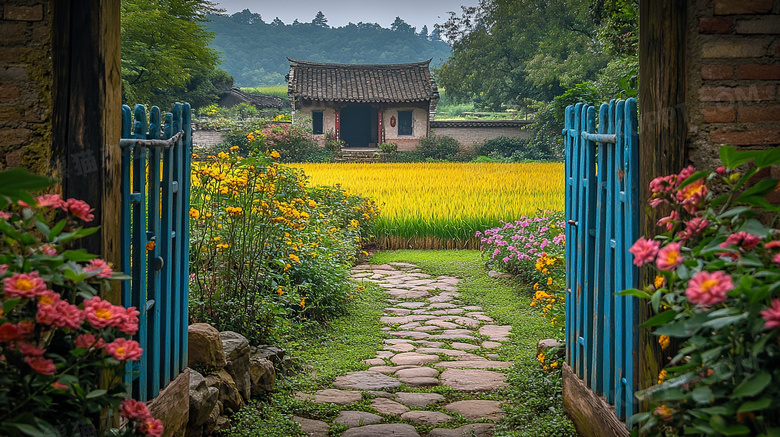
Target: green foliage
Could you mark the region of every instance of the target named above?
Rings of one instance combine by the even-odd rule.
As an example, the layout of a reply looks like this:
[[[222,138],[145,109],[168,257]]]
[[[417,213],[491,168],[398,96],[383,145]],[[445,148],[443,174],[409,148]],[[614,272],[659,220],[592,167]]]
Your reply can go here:
[[[424,159],[445,160],[450,160],[457,154],[460,149],[460,143],[453,138],[448,136],[431,134],[427,137],[420,140],[418,145],[415,150],[419,156]]]
[[[214,37],[204,24],[206,14],[216,11],[214,4],[206,0],[167,2],[156,0],[124,0],[122,4],[122,88],[124,101],[167,107],[174,101],[189,101],[195,108],[214,101],[220,93],[229,90],[232,85],[232,78],[223,71],[216,69],[219,59],[216,51],[208,46]]]
[[[670,348],[669,337],[678,339],[679,348],[665,352],[667,364],[656,385],[636,395],[652,403],[650,411],[636,415],[634,420],[642,424],[641,430],[652,436],[690,435],[772,435],[780,429],[779,387],[780,373],[776,358],[780,355],[780,249],[778,223],[779,207],[768,202],[766,196],[776,189],[779,181],[771,178],[755,179],[758,170],[780,164],[780,152],[776,149],[761,151],[741,151],[725,145],[721,150],[722,167],[713,172],[685,168],[680,174],[656,178],[650,185],[653,208],[667,203],[674,213],[658,222],[668,230],[653,240],[639,239],[632,249],[637,266],[650,262],[656,279],[642,290],[627,290],[623,294],[647,298],[656,315],[644,324],[657,334],[662,349]],[[738,167],[744,169],[744,174],[734,171]]]
[[[380,150],[385,153],[390,154],[397,152],[399,146],[395,143],[381,143],[379,146]]]
[[[301,122],[294,124],[273,124],[262,130],[264,137],[255,144],[251,143],[249,146],[259,150],[264,148],[276,150],[280,155],[280,160],[287,163],[294,162],[319,162],[322,161],[316,158],[324,152],[324,156],[330,156],[325,161],[332,161],[332,153],[326,150],[321,149],[317,146],[309,128],[303,125],[310,126],[310,123]]]
[[[509,386],[507,399],[510,403],[509,411],[498,428],[497,435],[508,436],[530,436],[571,437],[578,435],[572,423],[566,416],[562,407],[562,377],[560,369],[550,372],[543,371],[538,365],[511,369],[507,377]]]
[[[422,37],[402,25],[396,32],[374,23],[352,23],[338,28],[309,23],[286,24],[280,21],[267,22],[255,19],[249,24],[237,22],[235,15],[210,15],[209,28],[215,35],[212,47],[223,54],[225,60],[220,66],[234,76],[237,86],[262,86],[283,84],[290,67],[286,57],[303,60],[353,64],[372,64],[418,62],[432,57],[432,64],[437,65],[449,56],[450,50],[446,43],[429,37]]]
[[[274,85],[272,86],[266,86],[244,87],[240,88],[244,91],[251,94],[261,94],[274,95],[286,99],[288,98],[288,85]]]
[[[528,141],[520,138],[498,137],[485,141],[479,148],[478,153],[479,155],[490,156],[488,155],[499,156],[505,158],[512,156],[517,151],[527,146]]]
[[[343,312],[349,295],[348,271],[377,213],[373,202],[356,196],[350,196],[339,189],[307,189],[303,172],[273,163],[273,156],[262,153],[243,159],[237,154],[224,152],[194,167],[191,217],[191,321],[212,323],[218,330],[231,330],[243,333],[254,343],[266,342],[285,326],[287,320],[328,320]]]

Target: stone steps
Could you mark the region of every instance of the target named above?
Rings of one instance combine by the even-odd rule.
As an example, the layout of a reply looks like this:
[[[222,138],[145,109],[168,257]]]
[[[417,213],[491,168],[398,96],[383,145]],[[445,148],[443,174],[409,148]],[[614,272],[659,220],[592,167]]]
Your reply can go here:
[[[384,152],[377,148],[342,148],[340,151],[340,156],[333,161],[342,162],[381,162]]]

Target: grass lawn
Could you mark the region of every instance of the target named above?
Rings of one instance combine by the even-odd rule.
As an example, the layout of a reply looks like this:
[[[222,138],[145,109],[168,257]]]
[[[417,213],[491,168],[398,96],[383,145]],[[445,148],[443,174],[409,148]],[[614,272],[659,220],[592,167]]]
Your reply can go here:
[[[497,428],[496,436],[563,436],[576,435],[572,425],[561,412],[560,371],[549,373],[542,371],[535,357],[537,340],[548,337],[548,325],[540,316],[540,312],[531,306],[531,294],[527,287],[510,280],[497,280],[488,277],[478,251],[397,251],[376,253],[371,261],[375,264],[397,261],[413,263],[430,275],[453,275],[463,280],[459,285],[461,302],[471,305],[481,305],[497,324],[510,324],[514,327],[512,336],[498,351],[500,360],[512,361],[516,364],[507,374],[508,388],[495,392],[493,398],[507,402],[509,406],[504,420]],[[277,381],[278,391],[234,416],[234,428],[227,434],[233,436],[263,435],[267,437],[298,435],[290,416],[294,414],[316,419],[330,420],[336,417],[341,408],[333,405],[319,405],[294,399],[294,393],[298,391],[312,392],[316,389],[329,388],[336,376],[352,371],[368,369],[362,360],[373,357],[382,346],[383,332],[379,319],[385,307],[387,295],[377,287],[369,285],[365,290],[356,291],[349,313],[325,327],[309,324],[295,328],[282,346],[299,359],[301,367],[296,375]],[[434,387],[426,390],[439,393],[451,400],[459,400],[460,394],[446,387]],[[369,399],[365,398],[356,408],[369,410]],[[332,425],[330,435],[340,435],[344,429]],[[425,433],[428,428],[418,428]]]

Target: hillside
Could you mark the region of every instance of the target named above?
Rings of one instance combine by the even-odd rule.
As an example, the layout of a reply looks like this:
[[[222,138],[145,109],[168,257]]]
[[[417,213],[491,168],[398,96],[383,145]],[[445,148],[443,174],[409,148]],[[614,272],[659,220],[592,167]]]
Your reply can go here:
[[[283,84],[290,67],[286,58],[319,62],[351,63],[366,63],[370,64],[415,62],[432,58],[431,66],[437,66],[450,55],[450,47],[441,40],[432,41],[416,32],[401,20],[402,26],[395,26],[396,30],[384,28],[374,23],[360,23],[334,28],[308,23],[285,24],[280,21],[269,23],[262,21],[259,15],[245,12],[231,15],[211,15],[208,25],[215,35],[212,47],[221,52],[224,59],[221,67],[234,77],[236,86],[255,86]]]

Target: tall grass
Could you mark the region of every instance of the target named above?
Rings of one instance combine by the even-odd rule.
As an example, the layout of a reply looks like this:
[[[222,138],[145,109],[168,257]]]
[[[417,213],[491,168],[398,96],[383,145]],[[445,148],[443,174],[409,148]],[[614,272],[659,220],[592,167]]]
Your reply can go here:
[[[374,198],[378,203],[381,213],[375,225],[375,236],[379,248],[413,248],[432,249],[477,248],[480,242],[474,236],[477,231],[499,226],[501,221],[515,220],[524,215],[533,216],[544,210],[562,210],[564,205],[564,167],[562,163],[339,163],[335,164],[294,164],[304,170],[313,185],[340,185],[349,192]]]

